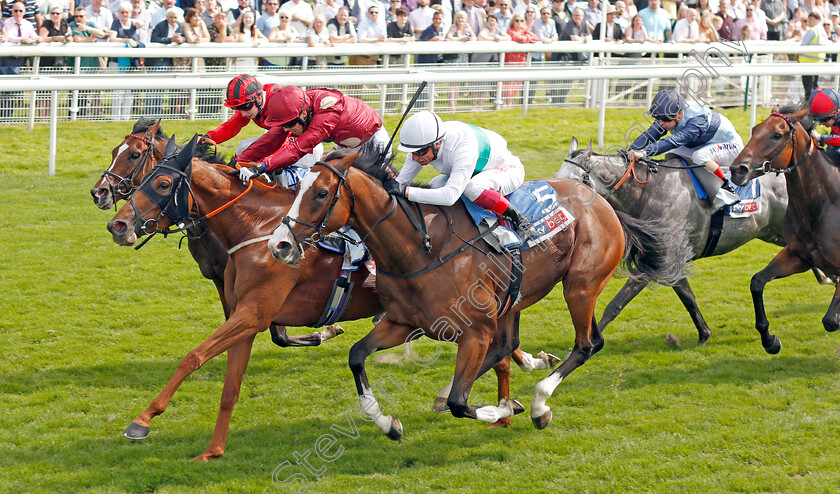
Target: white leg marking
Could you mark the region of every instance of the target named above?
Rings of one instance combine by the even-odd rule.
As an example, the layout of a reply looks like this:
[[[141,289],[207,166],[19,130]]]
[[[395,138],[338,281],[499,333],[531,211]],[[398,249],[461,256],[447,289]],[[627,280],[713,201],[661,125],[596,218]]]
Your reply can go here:
[[[522,360],[524,361],[518,366],[525,372],[530,372],[537,369],[548,368],[539,366],[543,363],[536,359],[529,353],[523,351]]]
[[[369,388],[365,387],[363,389],[363,394],[359,397],[362,411],[367,417],[371,418],[380,430],[382,432],[386,434],[391,430],[391,421],[390,416],[386,416],[382,414],[378,403],[372,392]]]
[[[498,407],[492,406],[487,406],[481,407],[476,410],[476,413],[478,420],[489,423],[493,423],[502,418],[511,417],[513,414],[513,402],[502,398]]]
[[[560,374],[555,372],[544,379],[537,384],[535,390],[535,396],[531,406],[531,417],[534,418],[539,417],[551,409],[546,405],[546,400],[551,396],[558,385],[562,382],[563,378],[558,375]]]

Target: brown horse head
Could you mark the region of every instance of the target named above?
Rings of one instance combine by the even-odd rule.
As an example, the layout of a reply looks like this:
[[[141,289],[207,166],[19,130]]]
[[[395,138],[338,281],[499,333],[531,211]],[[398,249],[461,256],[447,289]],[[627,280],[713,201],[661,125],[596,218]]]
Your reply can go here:
[[[334,231],[347,224],[355,204],[354,192],[346,182],[351,166],[361,155],[368,156],[376,150],[375,145],[365,146],[358,152],[335,151],[329,154],[324,161],[317,163],[304,178],[299,185],[297,195],[289,211],[275,231],[268,243],[269,250],[276,259],[288,264],[295,264],[303,257],[304,245],[316,242],[325,235]]]
[[[730,166],[731,178],[735,184],[742,186],[752,179],[771,171],[783,173],[793,169],[813,151],[814,146],[808,129],[811,124],[807,109],[796,111],[792,108],[784,108],[777,112],[773,112],[762,122],[753,128],[751,139]]]
[[[182,224],[188,221],[192,204],[190,192],[190,183],[191,165],[197,141],[197,136],[182,150],[178,154],[173,135],[167,144],[163,159],[149,172],[128,200],[128,204],[124,205],[106,227],[112,234],[114,242],[128,246],[133,245],[140,236],[150,234],[173,225]]]
[[[166,137],[160,129],[160,120],[141,118],[134,126],[131,134],[127,135],[121,143],[113,149],[111,166],[106,170],[91,190],[91,194],[96,205],[101,209],[108,209],[115,205],[117,201],[125,199],[134,192],[153,165],[162,158],[167,141]]]

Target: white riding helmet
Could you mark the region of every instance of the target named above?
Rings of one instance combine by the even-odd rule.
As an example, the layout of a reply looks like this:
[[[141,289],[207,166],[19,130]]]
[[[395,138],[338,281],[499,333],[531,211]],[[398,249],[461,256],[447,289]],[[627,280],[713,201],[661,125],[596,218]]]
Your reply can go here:
[[[411,153],[431,145],[443,138],[445,134],[441,119],[435,114],[427,110],[423,110],[409,117],[404,123],[400,131],[400,143],[398,146],[398,150]]]

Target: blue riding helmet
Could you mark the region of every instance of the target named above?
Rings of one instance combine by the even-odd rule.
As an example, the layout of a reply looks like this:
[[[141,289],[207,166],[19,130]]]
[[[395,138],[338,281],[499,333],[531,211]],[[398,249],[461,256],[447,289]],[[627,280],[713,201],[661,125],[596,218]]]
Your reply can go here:
[[[687,105],[684,99],[674,90],[662,90],[655,95],[653,99],[648,113],[655,118],[666,118],[673,119],[679,111],[684,110]]]

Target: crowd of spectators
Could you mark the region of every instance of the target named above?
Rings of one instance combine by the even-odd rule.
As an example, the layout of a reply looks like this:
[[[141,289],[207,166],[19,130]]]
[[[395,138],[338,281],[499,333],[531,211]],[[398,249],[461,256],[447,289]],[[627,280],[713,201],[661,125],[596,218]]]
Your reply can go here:
[[[813,46],[836,42],[840,33],[840,0],[609,0],[604,27],[600,0],[357,0],[1,0],[0,43],[23,44],[46,43],[116,42],[139,48],[149,43],[182,44],[239,42],[259,46],[275,43],[299,43],[303,46],[334,46],[340,43],[364,43],[430,41],[468,42],[472,40],[550,43],[560,39],[584,43],[602,37],[615,43],[686,43],[725,40],[791,40]],[[89,57],[81,60],[81,66],[89,71],[172,70],[191,65],[191,59],[158,59]],[[234,70],[245,72],[261,67],[301,65],[301,58],[275,57],[239,57],[233,61]],[[497,54],[423,54],[415,57],[415,63],[498,62]],[[310,65],[326,67],[381,64],[380,57],[356,56],[324,56],[307,59]],[[15,73],[31,59],[0,57],[0,73]],[[587,53],[556,53],[544,55],[546,61],[586,62]],[[57,57],[40,59],[40,65],[57,71],[73,63]],[[207,58],[200,61],[200,69],[224,66],[224,58]],[[504,62],[518,65],[525,60],[523,53],[507,53]],[[822,61],[826,57],[816,48],[812,57],[799,57],[800,62]],[[131,107],[131,93],[121,94],[120,111]],[[554,88],[548,97],[564,98],[563,88]],[[517,91],[514,83],[507,85],[506,97]],[[390,57],[391,63],[403,63],[402,57]],[[543,54],[534,54],[533,61],[543,60]],[[459,88],[454,85],[450,94],[455,98]]]

